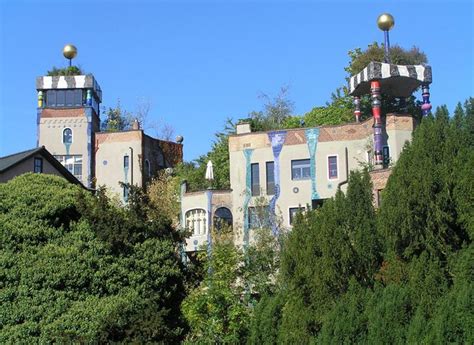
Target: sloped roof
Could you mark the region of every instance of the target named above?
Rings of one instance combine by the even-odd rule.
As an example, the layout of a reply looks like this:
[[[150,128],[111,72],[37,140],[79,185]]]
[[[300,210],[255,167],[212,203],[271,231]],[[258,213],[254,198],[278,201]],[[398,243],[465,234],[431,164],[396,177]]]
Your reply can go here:
[[[67,169],[49,153],[44,146],[40,147],[13,154],[5,157],[0,157],[0,173],[1,173],[11,168],[25,160],[34,155],[39,154],[44,158],[52,165],[71,183],[80,185],[84,187],[82,183]]]
[[[44,147],[40,147],[38,148],[32,149],[25,151],[9,155],[10,156],[0,157],[0,172],[2,172],[26,159],[31,156],[35,154],[40,153],[43,148]]]

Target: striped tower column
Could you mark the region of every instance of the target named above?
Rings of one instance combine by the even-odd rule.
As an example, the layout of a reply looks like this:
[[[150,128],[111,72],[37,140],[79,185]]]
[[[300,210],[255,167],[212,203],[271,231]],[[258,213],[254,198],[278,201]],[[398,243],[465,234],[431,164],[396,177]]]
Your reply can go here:
[[[373,130],[374,128],[374,161],[375,165],[383,165],[383,137],[382,132],[381,109],[381,105],[380,82],[377,80],[371,82],[372,111],[374,119]]]
[[[426,116],[431,112],[432,106],[430,102],[430,98],[429,85],[427,84],[423,84],[422,87],[422,94],[423,102],[421,106],[423,116]]]
[[[360,108],[360,97],[356,96],[354,96],[353,105],[354,103],[354,113],[356,120],[356,122],[360,122],[360,117],[361,113]]]

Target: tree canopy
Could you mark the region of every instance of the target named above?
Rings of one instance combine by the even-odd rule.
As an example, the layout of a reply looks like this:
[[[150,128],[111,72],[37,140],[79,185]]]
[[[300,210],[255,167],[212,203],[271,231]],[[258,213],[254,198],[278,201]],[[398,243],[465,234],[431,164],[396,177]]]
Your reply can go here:
[[[133,206],[122,208],[114,205],[102,194],[97,198],[58,177],[31,173],[16,178],[5,184],[0,184],[0,230],[0,298],[2,305],[0,313],[0,343],[26,343],[34,339],[42,343],[58,342],[62,343],[147,342],[176,342],[181,338],[184,328],[178,308],[183,295],[183,276],[181,264],[176,254],[175,243],[167,236],[166,223],[158,220],[143,222],[143,216],[136,213],[144,207]]]
[[[51,70],[47,71],[47,75],[50,76],[69,76],[80,75],[84,74],[84,73],[80,67],[76,66],[70,66],[63,68],[58,68],[54,66]]]

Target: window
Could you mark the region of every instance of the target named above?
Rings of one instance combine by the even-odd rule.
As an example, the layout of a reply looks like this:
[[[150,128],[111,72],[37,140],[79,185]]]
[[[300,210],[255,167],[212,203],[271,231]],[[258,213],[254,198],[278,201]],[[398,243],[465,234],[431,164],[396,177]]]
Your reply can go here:
[[[82,155],[55,155],[54,157],[74,175],[78,180],[82,180]]]
[[[274,169],[274,162],[266,162],[266,189],[267,195],[274,195],[275,193],[275,188]]]
[[[49,107],[75,107],[83,105],[83,89],[65,89],[63,90],[46,90],[46,105]]]
[[[71,144],[72,142],[72,130],[69,128],[65,128],[63,131],[63,143],[67,144]]]
[[[34,160],[34,173],[42,173],[43,171],[43,159],[41,158],[35,157]]]
[[[145,162],[145,169],[147,178],[151,178],[151,168],[150,163],[148,159],[146,159]]]
[[[66,94],[65,90],[58,90],[56,94],[56,106],[60,107],[64,107],[66,102]]]
[[[46,93],[46,103],[48,107],[56,106],[56,90],[48,90]]]
[[[325,199],[313,199],[312,202],[312,209],[314,210],[319,208],[323,206]]]
[[[305,211],[305,207],[295,207],[293,208],[289,208],[289,225],[292,225],[295,218],[297,214],[297,213],[301,212],[301,213]]]
[[[337,179],[338,177],[338,157],[334,155],[335,156],[328,156],[328,179]]]
[[[389,165],[390,161],[390,153],[389,146],[383,146],[383,163],[384,167],[387,167]]]
[[[251,188],[252,196],[256,196],[260,195],[260,190],[259,171],[259,164],[257,163],[253,163],[255,164],[251,164]]]
[[[123,198],[125,202],[128,202],[129,196],[129,186],[127,185],[123,185]]]
[[[124,159],[123,162],[124,169],[128,169],[129,167],[129,157],[130,156],[126,155],[122,158]]]
[[[215,211],[213,220],[214,226],[215,229],[219,231],[220,230],[226,226],[232,226],[233,217],[231,212],[228,208],[224,207],[220,207]]]
[[[193,209],[186,212],[186,228],[192,232],[194,236],[201,235],[205,235],[207,232],[207,219],[206,214],[207,212],[203,209]]]
[[[292,180],[301,180],[310,179],[311,176],[310,171],[310,159],[305,159],[301,160],[292,160],[291,162],[292,176]]]
[[[271,226],[270,222],[271,220],[271,216],[269,212],[268,206],[262,205],[263,206],[249,207],[248,208],[248,219],[249,229],[263,228]]]
[[[380,207],[382,200],[382,196],[383,198],[382,191],[384,190],[380,189],[377,189],[376,192],[376,207]]]

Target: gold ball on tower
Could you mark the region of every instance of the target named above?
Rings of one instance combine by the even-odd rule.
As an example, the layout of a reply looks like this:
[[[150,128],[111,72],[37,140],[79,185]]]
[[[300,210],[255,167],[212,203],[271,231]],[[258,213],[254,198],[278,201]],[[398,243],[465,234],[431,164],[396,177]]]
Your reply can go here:
[[[377,24],[380,30],[384,31],[388,31],[392,29],[395,24],[394,18],[391,14],[387,13],[384,13],[380,15],[377,20]]]
[[[63,49],[63,53],[64,57],[70,60],[76,57],[77,55],[77,49],[74,45],[70,44],[66,44]]]

